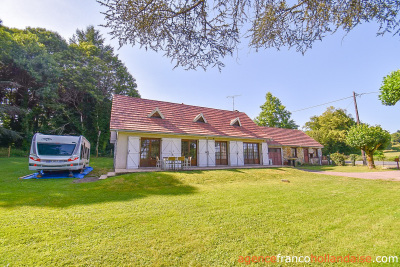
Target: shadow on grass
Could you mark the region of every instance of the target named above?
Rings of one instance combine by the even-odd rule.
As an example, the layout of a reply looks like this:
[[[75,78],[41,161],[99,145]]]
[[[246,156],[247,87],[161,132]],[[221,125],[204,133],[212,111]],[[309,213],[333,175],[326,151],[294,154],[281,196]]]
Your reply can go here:
[[[319,171],[335,171],[335,167],[337,166],[328,165],[316,166],[308,165],[310,166],[305,165],[307,166],[295,167],[298,169],[302,170]]]
[[[107,202],[120,201],[125,201],[147,197],[153,195],[157,195],[174,196],[188,194],[192,194],[196,192],[196,188],[185,184],[173,177],[173,174],[157,172],[158,173],[141,173],[118,176],[92,183],[72,183],[73,179],[58,179],[28,180],[8,179],[2,183],[2,189],[0,193],[0,207],[4,208],[22,206],[55,207],[66,207],[74,205],[87,205]]]

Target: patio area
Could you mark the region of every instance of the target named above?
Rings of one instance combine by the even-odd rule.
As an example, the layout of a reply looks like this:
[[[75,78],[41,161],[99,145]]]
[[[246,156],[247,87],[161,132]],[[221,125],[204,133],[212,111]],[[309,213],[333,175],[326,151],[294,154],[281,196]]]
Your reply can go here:
[[[154,167],[145,167],[134,169],[115,169],[115,173],[118,174],[128,173],[147,172],[171,171],[195,171],[210,170],[214,170],[235,169],[248,169],[263,168],[284,167],[288,167],[290,166],[276,165],[270,165],[266,166],[260,165],[256,165],[234,166],[227,166],[223,165],[208,167],[201,167],[195,166],[187,167],[183,169],[161,169],[160,167],[156,168]]]

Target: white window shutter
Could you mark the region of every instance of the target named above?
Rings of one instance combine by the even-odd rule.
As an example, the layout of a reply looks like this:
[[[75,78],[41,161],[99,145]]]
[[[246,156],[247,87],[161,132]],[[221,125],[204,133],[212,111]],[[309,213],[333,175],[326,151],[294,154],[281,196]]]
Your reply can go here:
[[[262,145],[262,165],[269,165],[268,147],[268,144],[265,142],[263,142]]]
[[[229,156],[230,166],[237,166],[238,164],[238,146],[237,141],[230,141],[229,144]]]
[[[215,141],[213,140],[208,140],[208,166],[213,166],[217,165],[215,163]]]
[[[173,138],[162,138],[162,142],[161,148],[162,146],[162,152],[161,156],[162,158],[167,157],[180,157],[181,155],[181,139]]]
[[[237,165],[240,166],[244,166],[244,155],[243,146],[243,142],[238,141],[237,144],[237,149],[238,147],[237,154]]]
[[[140,139],[139,137],[129,136],[128,139],[128,146],[127,165],[127,169],[134,169],[139,167],[140,159]]]
[[[201,167],[206,167],[207,165],[207,140],[203,139],[201,139],[199,140],[198,155],[198,166]]]

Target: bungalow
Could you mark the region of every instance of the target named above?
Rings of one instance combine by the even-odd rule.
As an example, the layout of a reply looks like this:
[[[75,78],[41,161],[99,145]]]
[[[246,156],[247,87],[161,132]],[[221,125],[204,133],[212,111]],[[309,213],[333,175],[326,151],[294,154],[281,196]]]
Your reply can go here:
[[[131,97],[118,95],[114,95],[113,99],[110,126],[111,134],[111,143],[114,143],[114,169],[135,169],[141,167],[156,167],[162,158],[183,156],[190,160],[191,166],[205,167],[224,166],[269,165],[281,165],[284,161],[281,156],[281,162],[269,158],[269,146],[274,149],[283,147],[269,135],[267,128],[257,126],[245,113],[237,111],[231,111],[166,102]]]
[[[305,133],[299,130],[278,128],[266,127],[261,127],[264,133],[272,138],[272,140],[268,142],[269,150],[269,156],[273,165],[295,165],[297,162],[303,164],[322,164],[322,150],[323,146]]]

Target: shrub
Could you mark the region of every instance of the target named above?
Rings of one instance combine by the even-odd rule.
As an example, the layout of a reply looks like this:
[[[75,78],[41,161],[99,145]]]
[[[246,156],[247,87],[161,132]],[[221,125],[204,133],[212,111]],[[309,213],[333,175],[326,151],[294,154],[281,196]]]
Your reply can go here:
[[[351,159],[352,166],[355,166],[355,162],[359,156],[356,154],[350,154],[349,157],[350,161]]]
[[[344,166],[345,164],[345,155],[340,153],[332,153],[330,156],[331,160],[333,161],[335,165],[340,166]]]
[[[24,157],[28,158],[29,154],[29,150],[25,150],[17,148],[15,148],[11,147],[10,156],[13,157]],[[0,157],[8,157],[8,147],[0,147]]]

